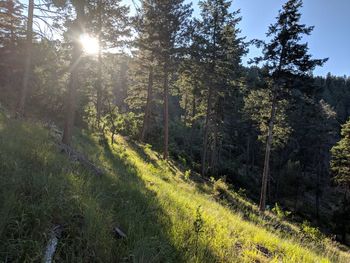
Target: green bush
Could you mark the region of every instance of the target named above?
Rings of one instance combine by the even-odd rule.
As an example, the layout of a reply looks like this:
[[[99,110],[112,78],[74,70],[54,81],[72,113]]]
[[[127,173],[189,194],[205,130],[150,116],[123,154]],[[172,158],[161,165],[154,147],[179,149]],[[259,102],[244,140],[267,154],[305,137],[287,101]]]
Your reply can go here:
[[[227,192],[229,188],[225,181],[226,181],[225,178],[221,178],[217,180],[216,180],[213,185],[213,192],[215,196],[219,196],[225,194],[223,195],[227,194]]]
[[[278,218],[283,219],[289,216],[292,213],[289,211],[283,211],[283,209],[277,204],[279,203],[275,203],[275,205],[272,209],[272,212],[276,214]]]
[[[191,170],[186,170],[184,174],[184,176],[185,180],[189,180],[191,175]]]
[[[318,228],[310,226],[310,222],[306,221],[303,221],[301,228],[304,234],[308,237],[312,239],[312,240],[319,241],[325,238]]]

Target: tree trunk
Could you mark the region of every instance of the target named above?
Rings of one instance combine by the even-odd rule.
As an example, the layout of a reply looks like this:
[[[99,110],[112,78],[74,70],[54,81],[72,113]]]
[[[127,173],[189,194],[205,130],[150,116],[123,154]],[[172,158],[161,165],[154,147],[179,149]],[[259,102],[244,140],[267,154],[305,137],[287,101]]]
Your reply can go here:
[[[210,170],[211,174],[215,174],[217,173],[217,169],[218,149],[218,115],[217,117],[216,115],[215,120],[213,127],[213,137],[212,141],[211,150],[210,157],[211,155],[210,162]],[[216,114],[217,116],[217,111]]]
[[[207,148],[209,132],[210,117],[211,111],[212,97],[212,93],[213,91],[211,85],[209,87],[209,91],[207,103],[207,108],[205,124],[204,128],[203,143],[202,155],[201,166],[202,171],[201,172],[202,176],[205,176],[206,174],[206,162]]]
[[[303,173],[302,171],[304,170],[300,169],[300,172],[299,170],[296,176],[296,181],[295,194],[294,199],[295,197],[294,204],[294,209],[296,213],[298,210],[299,193],[300,189],[299,190],[300,186],[300,177],[299,173]]]
[[[317,223],[319,223],[320,215],[320,208],[321,190],[321,178],[323,171],[323,165],[322,158],[323,156],[321,146],[319,146],[318,149],[318,161],[316,162],[317,166],[316,173],[317,173],[316,178],[316,196],[315,200],[316,216]]]
[[[101,0],[100,0],[98,4],[99,4],[98,21],[98,28],[99,32],[98,39],[99,46],[98,55],[98,71],[97,90],[97,96],[96,107],[97,121],[96,125],[98,130],[100,127],[101,116],[102,100],[102,45],[101,41],[102,21],[102,12],[101,7],[102,9],[102,4]]]
[[[191,126],[194,127],[196,112],[196,96],[195,92],[193,92],[192,97],[192,117]]]
[[[167,60],[164,65],[164,148],[163,157],[166,161],[168,158],[168,154],[169,126],[169,109],[168,92],[169,94],[168,88],[169,90],[168,83],[168,69]]]
[[[272,100],[271,112],[268,130],[268,134],[266,142],[266,149],[265,154],[264,167],[262,181],[261,194],[260,199],[259,210],[264,213],[266,206],[267,184],[269,180],[269,170],[270,158],[271,148],[273,137],[273,131],[276,112],[277,103],[276,96],[276,92],[274,92]]]
[[[192,157],[193,151],[193,146],[194,146],[192,142],[193,142],[194,138],[195,130],[195,125],[196,107],[196,95],[193,90],[192,93],[192,106],[191,123],[191,129],[189,139],[189,144],[188,142],[190,154]]]
[[[67,145],[70,145],[71,141],[74,123],[76,102],[76,91],[78,84],[78,75],[79,71],[78,67],[82,53],[81,46],[79,42],[79,37],[82,32],[81,28],[84,17],[84,6],[83,2],[78,1],[75,7],[77,15],[73,28],[74,30],[75,38],[73,41],[72,59],[71,63],[70,72],[71,72],[68,86],[68,90],[66,104],[67,102],[66,109],[66,116],[64,126],[64,130],[62,142]]]
[[[111,143],[113,147],[114,144],[115,130],[116,130],[113,126],[112,130],[113,128],[111,136]]]
[[[342,206],[343,213],[342,215],[343,219],[341,221],[341,227],[342,243],[346,244],[347,240],[346,235],[347,237],[347,221],[345,217],[346,217],[346,212],[348,209],[348,200],[347,195],[348,189],[345,189],[343,200],[343,208]]]
[[[32,41],[33,35],[33,24],[34,4],[34,0],[29,0],[28,11],[27,29],[26,50],[25,59],[24,72],[21,91],[16,114],[18,118],[19,117],[24,115],[24,110],[27,97],[28,89],[28,84],[31,73],[31,69],[32,53],[33,45]]]
[[[145,139],[145,137],[149,127],[149,123],[151,111],[151,106],[153,98],[153,66],[150,66],[148,79],[147,96],[147,100],[146,104],[145,111],[142,128],[140,135],[140,141],[142,141],[142,143]]]
[[[247,178],[249,175],[249,169],[250,153],[250,135],[247,136],[246,152],[246,159],[245,174]]]
[[[188,123],[188,103],[189,105],[188,100],[188,94],[186,91],[185,95],[185,99],[184,112],[184,121],[185,127]]]

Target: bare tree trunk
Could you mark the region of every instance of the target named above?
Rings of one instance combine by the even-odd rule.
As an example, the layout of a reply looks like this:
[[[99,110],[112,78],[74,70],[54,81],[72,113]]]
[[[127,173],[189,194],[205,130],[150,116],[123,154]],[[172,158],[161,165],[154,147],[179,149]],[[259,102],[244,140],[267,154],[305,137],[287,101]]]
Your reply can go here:
[[[196,107],[196,95],[192,90],[192,106],[191,123],[191,129],[189,139],[189,144],[188,142],[190,153],[191,156],[193,153],[193,142],[192,144],[194,137],[195,129],[195,125]]]
[[[26,47],[25,62],[24,73],[23,78],[22,87],[16,113],[17,117],[25,115],[24,114],[24,110],[27,97],[28,89],[28,84],[31,73],[31,69],[32,53],[33,45],[32,41],[33,35],[33,24],[34,4],[34,0],[29,0],[28,10],[27,31]]]
[[[298,172],[296,178],[296,184],[295,193],[294,208],[296,213],[298,210],[299,193],[300,191],[300,176],[301,178],[303,173],[304,172],[302,172],[304,168],[301,168]],[[300,175],[299,173],[301,173],[301,176]]]
[[[192,120],[191,124],[193,128],[194,126],[195,119],[196,113],[196,95],[193,91],[192,98]]]
[[[98,39],[99,46],[98,55],[98,71],[97,90],[97,100],[96,105],[97,123],[96,123],[98,130],[100,127],[101,118],[102,98],[102,45],[101,41],[102,21],[102,9],[101,11],[102,6],[102,2],[103,1],[99,0],[98,7],[99,10],[98,15],[98,28],[99,32]]]
[[[213,137],[211,151],[210,168],[212,173],[217,173],[218,155],[218,146],[219,142],[218,137],[218,116],[217,116],[215,118],[215,124],[213,128]],[[217,112],[216,111],[216,116],[217,114]]]
[[[206,174],[206,170],[207,148],[209,132],[209,128],[211,111],[212,99],[212,95],[213,91],[211,86],[210,84],[208,97],[207,104],[207,108],[205,124],[204,128],[203,143],[202,155],[201,166],[202,171],[201,172],[202,176],[205,176]]]
[[[248,178],[249,172],[249,168],[250,152],[250,136],[249,134],[247,138],[246,151],[246,161],[245,174]]]
[[[142,128],[140,136],[140,141],[142,141],[142,143],[145,139],[145,137],[149,127],[149,123],[151,111],[151,106],[153,98],[153,66],[150,66],[148,79],[147,96],[147,100],[146,104],[145,111]]]
[[[168,92],[169,87],[168,86],[168,67],[167,62],[168,64],[167,60],[164,65],[164,148],[163,157],[166,161],[168,158],[168,151],[169,131],[169,105],[168,96],[169,90]]]
[[[112,130],[111,139],[111,143],[113,147],[114,144],[115,130],[116,130],[113,126]]]
[[[73,29],[74,29],[75,38],[73,42],[72,58],[70,70],[71,73],[68,88],[66,110],[66,116],[64,126],[64,130],[62,142],[68,146],[71,142],[73,130],[75,114],[76,102],[76,91],[78,84],[78,75],[79,71],[78,67],[82,53],[81,46],[78,39],[82,31],[81,29],[82,23],[84,19],[84,5],[83,1],[78,1],[75,7],[77,15],[74,25]]]
[[[184,110],[184,124],[187,125],[188,121],[188,115],[189,117],[188,110],[188,103],[189,105],[188,97],[188,93],[185,93],[185,103],[184,107],[185,105]]]
[[[266,206],[267,184],[269,180],[269,170],[270,158],[271,148],[273,137],[273,131],[276,112],[277,103],[276,96],[276,92],[274,92],[272,100],[271,112],[268,130],[268,134],[266,142],[266,149],[265,154],[264,167],[262,181],[261,193],[260,200],[259,209],[261,212],[265,211]]]
[[[316,178],[316,196],[315,200],[316,212],[316,217],[317,223],[319,223],[320,215],[320,207],[321,189],[321,177],[323,170],[322,154],[321,145],[318,148],[318,161],[316,162],[317,166],[316,173],[317,173]]]
[[[316,210],[316,218],[317,222],[319,221],[320,217],[319,218],[320,202],[320,178],[319,171],[317,171],[317,175],[316,192],[316,198],[315,202]]]

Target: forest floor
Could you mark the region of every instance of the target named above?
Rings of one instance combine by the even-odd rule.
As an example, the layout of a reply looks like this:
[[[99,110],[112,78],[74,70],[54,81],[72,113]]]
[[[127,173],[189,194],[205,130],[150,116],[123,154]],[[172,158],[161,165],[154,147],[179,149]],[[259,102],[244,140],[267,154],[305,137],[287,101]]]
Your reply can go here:
[[[54,226],[62,227],[62,232],[58,238],[57,247],[53,262],[240,262],[350,262],[350,254],[346,250],[307,225],[299,226],[283,219],[283,212],[277,210],[277,215],[269,211],[263,216],[259,214],[256,206],[243,196],[233,191],[222,181],[206,181],[195,175],[181,170],[173,163],[164,161],[147,145],[137,144],[117,135],[115,145],[108,140],[86,131],[76,131],[74,138],[74,148],[85,155],[96,165],[105,171],[101,177],[95,175],[76,162],[72,162],[58,149],[51,131],[39,124],[9,119],[0,112],[0,262],[38,262],[42,260],[47,244],[51,238],[50,231]],[[113,230],[116,226],[126,234],[126,238],[117,238]]]

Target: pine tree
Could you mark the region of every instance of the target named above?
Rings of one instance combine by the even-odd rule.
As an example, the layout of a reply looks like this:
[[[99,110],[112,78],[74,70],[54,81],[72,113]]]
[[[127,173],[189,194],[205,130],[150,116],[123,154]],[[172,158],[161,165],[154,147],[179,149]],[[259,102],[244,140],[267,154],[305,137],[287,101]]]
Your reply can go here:
[[[16,115],[21,117],[24,113],[24,109],[27,97],[29,80],[31,75],[32,51],[33,52],[33,29],[34,7],[34,0],[29,0],[28,9],[27,25],[26,42],[26,49],[25,60],[24,71],[23,75],[22,88],[20,94],[17,110]]]
[[[349,226],[350,214],[350,204],[349,200],[348,193],[350,189],[350,119],[342,126],[341,133],[342,138],[331,150],[331,154],[332,156],[330,164],[332,173],[334,177],[335,182],[340,186],[344,188],[344,195],[341,208],[335,213],[336,219],[336,223],[341,231],[343,242],[346,243],[346,239],[348,231]]]
[[[205,80],[207,88],[206,93],[206,107],[203,141],[202,159],[201,163],[202,169],[202,175],[205,175],[207,171],[207,157],[209,137],[213,138],[211,144],[211,166],[214,171],[217,161],[217,148],[220,142],[219,135],[223,121],[223,107],[225,98],[230,90],[232,81],[238,78],[240,67],[241,57],[244,53],[244,46],[243,39],[237,36],[240,32],[237,26],[240,20],[238,16],[239,11],[229,12],[232,1],[224,0],[207,0],[199,2],[201,10],[201,18],[199,22],[200,38],[199,40],[202,51],[201,58],[203,62],[205,74]]]
[[[0,46],[1,48],[5,47],[9,47],[13,48],[17,45],[19,40],[23,37],[23,24],[22,19],[23,5],[17,0],[1,0],[0,3]]]
[[[121,48],[123,44],[123,40],[129,35],[129,20],[128,16],[129,8],[123,5],[121,0],[93,0],[95,1],[90,1],[86,16],[87,23],[86,24],[86,31],[92,31],[98,38],[99,45],[97,66],[98,68],[96,86],[96,126],[99,127],[103,108],[103,96],[105,88],[102,77],[103,65],[103,50],[107,50],[111,48]]]
[[[141,8],[137,9],[138,13],[134,20],[135,27],[137,31],[138,35],[135,45],[138,49],[137,56],[137,62],[138,60],[136,71],[138,72],[136,78],[142,82],[142,78],[144,78],[144,83],[142,84],[141,93],[135,94],[139,97],[144,89],[146,90],[144,110],[142,125],[139,138],[140,141],[144,141],[149,131],[152,112],[152,106],[154,102],[154,97],[155,67],[157,67],[156,53],[159,49],[159,43],[158,39],[159,35],[156,28],[157,18],[156,11],[157,13],[156,5],[151,1],[141,1]],[[139,86],[140,83],[136,84]]]
[[[68,86],[67,96],[66,103],[66,115],[64,125],[64,131],[62,141],[64,144],[69,145],[71,142],[73,131],[76,107],[76,95],[78,84],[78,78],[79,70],[80,58],[82,54],[82,49],[81,45],[79,41],[80,37],[83,33],[83,29],[85,24],[85,1],[81,0],[72,0],[72,5],[74,8],[76,15],[76,17],[71,28],[72,50],[72,54],[70,66],[70,76]]]
[[[255,62],[265,62],[265,66],[269,71],[269,76],[272,80],[272,84],[270,88],[272,93],[272,100],[269,119],[268,132],[266,140],[264,167],[262,182],[260,202],[259,207],[260,211],[264,211],[266,203],[267,184],[269,175],[269,171],[271,147],[273,140],[273,133],[275,122],[278,103],[286,94],[286,91],[292,87],[291,82],[297,78],[299,79],[306,78],[316,66],[322,66],[326,61],[326,59],[312,59],[308,52],[308,47],[307,43],[299,43],[304,35],[309,35],[312,31],[314,27],[308,27],[300,23],[302,2],[301,0],[289,0],[280,11],[275,24],[270,25],[266,36],[272,38],[268,44],[261,41],[254,41],[258,46],[263,48],[263,56],[254,59]]]
[[[332,148],[331,152],[332,156],[331,165],[331,170],[334,175],[335,180],[339,185],[343,186],[349,190],[350,190],[350,118],[342,127],[341,133],[342,139]]]
[[[6,104],[10,104],[18,98],[14,98],[14,90],[21,85],[18,80],[22,77],[18,75],[23,67],[23,51],[22,44],[25,37],[25,30],[23,20],[23,6],[18,0],[1,0],[0,3],[0,76],[0,90],[2,99],[6,99]]]
[[[151,46],[150,59],[151,63],[155,59],[160,67],[162,67],[163,107],[163,122],[164,120],[163,132],[164,136],[163,140],[163,158],[168,159],[169,152],[168,148],[169,140],[169,77],[171,72],[174,71],[175,66],[175,62],[181,53],[187,31],[188,19],[192,11],[189,4],[184,4],[184,0],[148,0],[143,2],[143,17],[145,21],[144,33],[143,36],[148,40],[141,42],[142,45],[146,43],[146,50]],[[152,68],[150,67],[149,71],[150,75],[149,76],[148,87],[151,87]],[[156,44],[157,50],[153,49],[155,42]],[[150,107],[145,107],[148,112]],[[147,97],[151,99],[151,94]]]

